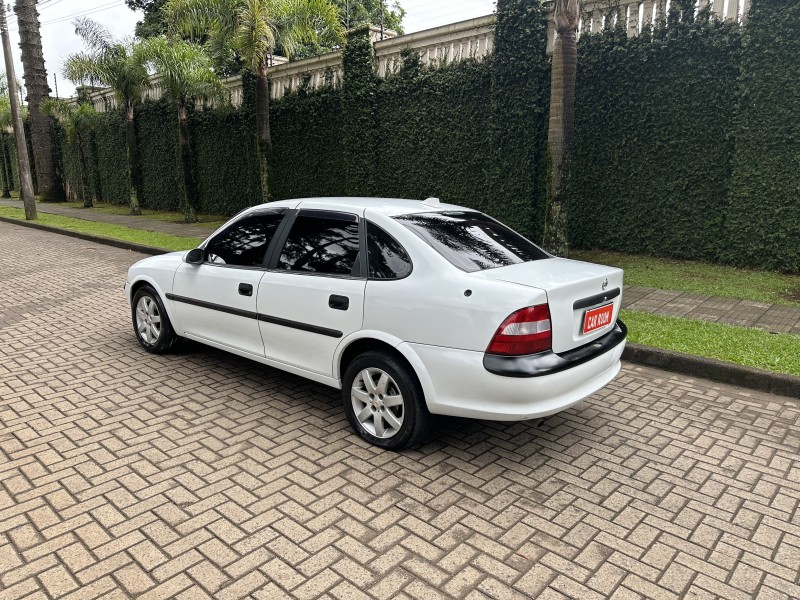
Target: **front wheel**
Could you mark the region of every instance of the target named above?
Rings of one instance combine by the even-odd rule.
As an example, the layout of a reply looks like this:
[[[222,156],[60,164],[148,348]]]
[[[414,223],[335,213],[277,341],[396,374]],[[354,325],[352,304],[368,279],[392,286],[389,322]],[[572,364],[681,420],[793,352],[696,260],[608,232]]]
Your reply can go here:
[[[156,354],[163,354],[169,351],[174,345],[178,338],[172,327],[163,304],[157,292],[150,285],[144,285],[136,291],[132,301],[132,319],[135,334],[140,345],[149,352]]]
[[[430,427],[431,417],[427,410],[421,387],[415,374],[407,365],[387,353],[371,351],[358,356],[347,368],[343,382],[343,405],[350,424],[361,437],[372,444],[391,450],[398,450],[417,445],[425,441]]]

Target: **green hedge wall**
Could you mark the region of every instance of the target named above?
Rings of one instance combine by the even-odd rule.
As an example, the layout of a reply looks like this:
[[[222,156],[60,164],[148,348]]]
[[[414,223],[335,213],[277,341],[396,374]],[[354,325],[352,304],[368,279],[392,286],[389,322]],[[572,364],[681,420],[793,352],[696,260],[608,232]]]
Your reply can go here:
[[[730,130],[736,109],[740,38],[739,26],[713,24],[681,24],[630,40],[624,33],[611,31],[581,37],[577,79],[575,152],[570,190],[570,243],[577,248],[598,248],[684,258],[717,259],[728,245],[725,226],[733,147]]]
[[[273,104],[271,119],[274,152],[273,157],[275,167],[272,191],[275,199],[341,195],[346,193],[343,171],[341,112],[342,100],[340,91],[325,88],[311,91],[301,90],[297,93],[289,94],[279,102]],[[258,170],[254,167],[253,173],[257,175]]]
[[[728,220],[728,250],[722,257],[733,263],[800,272],[800,4],[795,0],[753,0],[742,42],[741,74],[738,91],[739,110],[734,133],[736,144],[730,193],[730,206]]]
[[[135,111],[141,183],[141,206],[153,209],[181,210],[183,182],[178,153],[178,120],[177,109],[165,100],[155,102],[146,102]],[[123,158],[125,149],[124,144],[122,148]]]
[[[129,200],[129,192],[127,170],[127,161],[125,147],[125,120],[124,113],[120,110],[114,110],[104,114],[104,118],[100,119],[94,134],[97,153],[97,168],[99,175],[99,197],[105,201],[120,204],[127,204]]]
[[[673,7],[687,6],[679,20],[676,8],[669,24],[630,40],[621,30],[581,37],[576,100],[576,139],[570,193],[570,243],[577,247],[606,249],[800,271],[800,5],[794,0],[754,0],[746,26],[694,21],[691,0],[675,0]],[[536,240],[541,239],[546,175],[546,127],[549,79],[544,8],[538,0],[499,0],[494,54],[485,61],[465,60],[439,68],[423,67],[416,55],[405,53],[401,69],[382,80],[375,75],[372,46],[364,29],[350,35],[343,56],[345,76],[342,88],[298,89],[271,105],[274,164],[271,194],[276,198],[348,194],[423,198],[429,195],[488,211]],[[195,172],[203,212],[233,213],[260,200],[255,142],[254,81],[245,75],[243,107],[193,112],[190,117]],[[180,209],[180,185],[175,112],[166,102],[147,103],[136,111],[145,207]],[[90,186],[103,200],[128,203],[123,114],[112,110],[101,119],[90,146],[92,173]],[[64,169],[71,181],[75,176],[74,148],[63,144]]]

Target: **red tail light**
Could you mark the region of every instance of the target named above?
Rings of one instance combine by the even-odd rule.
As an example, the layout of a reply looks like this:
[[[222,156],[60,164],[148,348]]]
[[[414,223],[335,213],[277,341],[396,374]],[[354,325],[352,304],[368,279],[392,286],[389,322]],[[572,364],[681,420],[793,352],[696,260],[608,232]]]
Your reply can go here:
[[[490,354],[518,356],[536,353],[552,349],[552,340],[549,308],[547,304],[543,304],[522,309],[511,314],[501,325],[495,334],[486,351]]]

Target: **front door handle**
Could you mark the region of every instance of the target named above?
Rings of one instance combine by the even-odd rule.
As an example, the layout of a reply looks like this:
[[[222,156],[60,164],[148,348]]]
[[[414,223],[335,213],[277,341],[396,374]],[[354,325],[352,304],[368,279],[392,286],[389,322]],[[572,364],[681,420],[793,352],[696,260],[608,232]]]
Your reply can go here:
[[[253,288],[252,284],[244,283],[239,283],[238,290],[238,294],[245,296],[252,296]]]
[[[340,310],[348,310],[349,306],[349,298],[345,296],[335,295],[331,295],[329,298],[329,307],[333,309]]]

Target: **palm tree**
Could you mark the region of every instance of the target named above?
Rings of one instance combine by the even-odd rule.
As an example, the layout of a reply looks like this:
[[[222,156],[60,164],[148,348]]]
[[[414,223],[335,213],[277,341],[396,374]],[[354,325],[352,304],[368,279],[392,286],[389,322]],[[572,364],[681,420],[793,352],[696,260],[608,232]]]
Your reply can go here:
[[[126,121],[126,144],[131,214],[140,215],[139,190],[140,183],[138,153],[134,117],[134,106],[141,101],[142,95],[148,85],[148,73],[140,55],[136,50],[137,42],[130,38],[115,40],[106,28],[91,19],[83,17],[74,21],[76,34],[82,38],[88,50],[69,55],[65,61],[64,75],[76,85],[100,85],[112,88],[115,93],[118,104],[124,106]]]
[[[30,133],[38,193],[43,199],[53,201],[62,201],[66,198],[55,164],[53,125],[47,115],[42,113],[40,106],[49,97],[50,89],[44,62],[38,15],[36,7],[36,0],[16,0],[14,11],[18,18],[21,54],[29,112]]]
[[[88,166],[86,154],[87,136],[96,122],[97,114],[89,102],[81,102],[76,104],[63,100],[49,98],[41,104],[43,112],[56,118],[65,128],[67,140],[70,144],[74,143],[78,153],[78,162],[80,193],[84,201],[84,207],[89,208],[93,207],[93,191],[89,189],[88,181]]]
[[[271,55],[279,48],[290,57],[300,45],[328,39],[339,41],[343,32],[337,7],[329,0],[169,0],[163,9],[168,24],[179,34],[205,40],[212,55],[221,64],[233,54],[245,62],[257,77],[256,100],[256,112],[257,142],[262,199],[268,202],[272,151],[269,116],[269,68]]]
[[[577,58],[577,30],[579,14],[578,0],[555,0],[554,16],[556,32],[556,38],[552,56],[551,79],[551,95],[548,140],[548,183],[543,246],[549,251],[559,256],[566,256],[568,251],[566,206],[567,202],[567,184],[571,164],[574,135],[574,106]]]
[[[192,161],[188,122],[188,107],[190,102],[198,100],[221,99],[226,89],[213,70],[211,57],[200,47],[182,40],[168,39],[156,36],[145,41],[138,47],[143,60],[152,65],[156,73],[161,76],[161,83],[166,94],[177,107],[180,156],[184,183],[183,207],[186,222],[197,222],[198,196],[192,172]]]

